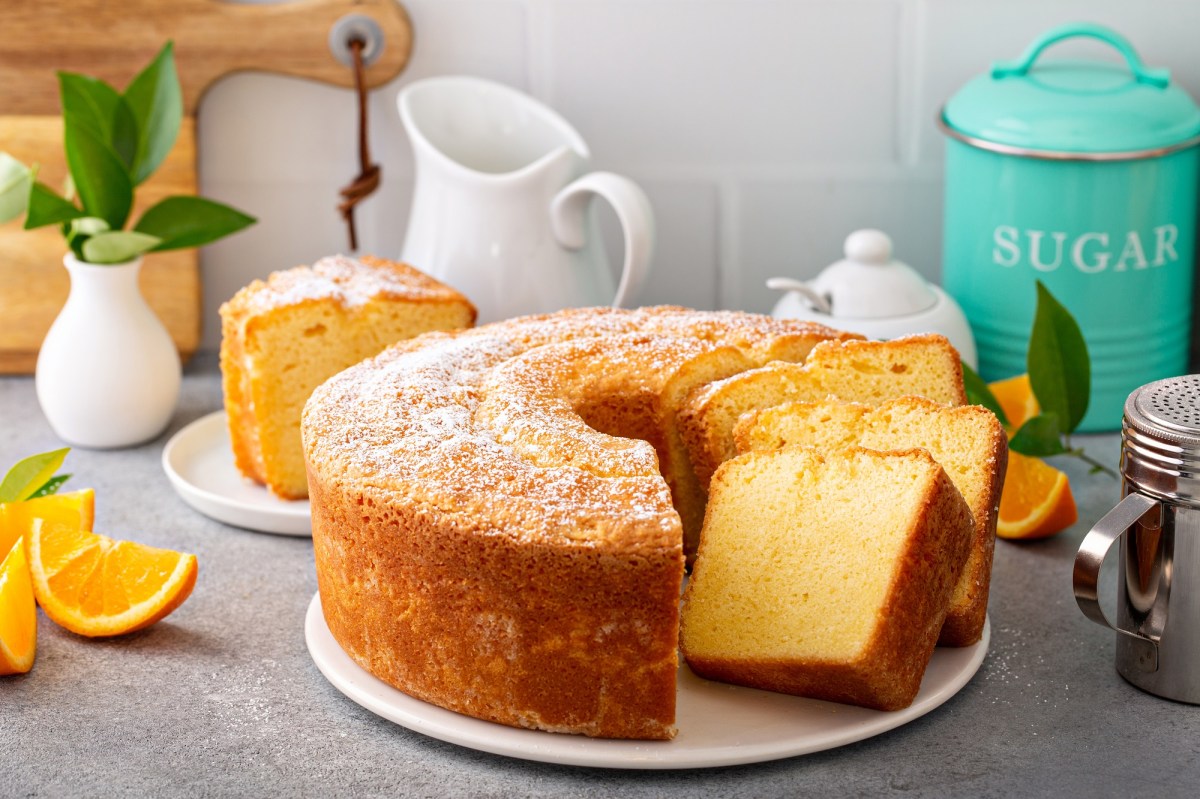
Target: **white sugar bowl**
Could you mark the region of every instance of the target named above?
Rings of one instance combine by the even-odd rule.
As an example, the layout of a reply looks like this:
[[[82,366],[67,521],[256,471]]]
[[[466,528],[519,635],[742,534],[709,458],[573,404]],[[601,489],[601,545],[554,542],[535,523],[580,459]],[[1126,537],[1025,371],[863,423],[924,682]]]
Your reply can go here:
[[[767,280],[768,288],[787,291],[772,310],[774,318],[811,320],[838,329],[860,333],[874,339],[890,339],[910,334],[933,332],[946,336],[969,366],[976,369],[977,359],[974,338],[960,306],[939,287],[929,283],[911,267],[892,258],[892,241],[883,231],[864,228],[848,235],[844,247],[845,259],[829,266],[812,281],[805,282],[781,276]]]

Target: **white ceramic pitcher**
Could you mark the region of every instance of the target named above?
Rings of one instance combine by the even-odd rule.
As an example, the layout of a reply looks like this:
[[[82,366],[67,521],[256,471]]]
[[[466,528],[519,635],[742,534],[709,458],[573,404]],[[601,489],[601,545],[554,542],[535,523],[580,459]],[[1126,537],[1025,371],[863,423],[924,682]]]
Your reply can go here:
[[[414,152],[416,185],[401,259],[462,291],[478,307],[480,323],[570,307],[625,304],[637,291],[648,273],[654,240],[653,212],[642,189],[625,177],[603,172],[586,173],[590,155],[582,138],[561,116],[537,101],[509,87],[482,79],[453,76],[427,79],[408,85],[398,96],[399,111]],[[595,194],[613,205],[624,234],[625,256],[619,284],[615,287],[599,232],[588,205]]]

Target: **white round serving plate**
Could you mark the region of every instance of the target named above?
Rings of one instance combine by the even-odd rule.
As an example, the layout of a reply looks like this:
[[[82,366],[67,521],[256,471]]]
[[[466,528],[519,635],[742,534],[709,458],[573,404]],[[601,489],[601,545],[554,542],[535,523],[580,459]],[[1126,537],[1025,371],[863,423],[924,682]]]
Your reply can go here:
[[[288,501],[277,498],[266,489],[245,479],[235,465],[224,411],[218,411],[196,420],[179,431],[168,441],[162,456],[163,468],[174,488],[184,501],[203,514],[226,524],[261,532],[306,537],[311,537],[310,506],[308,500]]]
[[[318,593],[311,602],[304,621],[307,646],[318,668],[337,690],[368,710],[418,733],[481,751],[535,761],[578,766],[635,769],[673,769],[730,766],[785,758],[839,747],[894,729],[935,709],[959,691],[977,671],[986,654],[990,639],[990,619],[978,644],[961,649],[937,648],[929,665],[915,702],[903,711],[885,712],[718,683],[697,677],[681,662],[678,674],[677,717],[678,736],[670,741],[638,741],[599,739],[514,728],[461,715],[408,696],[363,670],[346,655],[327,628]]]

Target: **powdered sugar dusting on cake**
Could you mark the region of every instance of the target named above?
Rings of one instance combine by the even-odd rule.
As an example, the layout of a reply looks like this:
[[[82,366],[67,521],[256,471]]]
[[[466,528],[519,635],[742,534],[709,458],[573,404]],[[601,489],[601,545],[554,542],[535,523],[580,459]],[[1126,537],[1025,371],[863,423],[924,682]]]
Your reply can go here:
[[[402,343],[332,378],[314,393],[304,412],[305,449],[310,465],[327,480],[362,486],[380,497],[404,496],[406,505],[427,508],[430,513],[462,518],[472,530],[496,516],[493,509],[502,508],[509,525],[485,532],[498,535],[546,537],[583,546],[629,529],[646,530],[648,520],[657,532],[642,544],[653,547],[678,546],[679,523],[653,449],[644,442],[606,436],[587,427],[563,397],[564,383],[580,376],[588,358],[603,354],[613,373],[639,374],[652,381],[718,342],[751,350],[784,335],[837,335],[818,326],[731,312],[697,312],[671,308],[633,310],[587,309],[513,320],[455,333],[430,334]],[[615,368],[622,359],[637,360],[636,368]]]
[[[442,284],[407,265],[366,256],[359,260],[342,254],[321,259],[312,266],[300,266],[272,273],[265,281],[255,281],[240,292],[231,302],[242,302],[251,313],[266,311],[307,301],[332,299],[347,308],[358,307],[377,297],[395,297],[407,299],[446,299],[460,296]]]

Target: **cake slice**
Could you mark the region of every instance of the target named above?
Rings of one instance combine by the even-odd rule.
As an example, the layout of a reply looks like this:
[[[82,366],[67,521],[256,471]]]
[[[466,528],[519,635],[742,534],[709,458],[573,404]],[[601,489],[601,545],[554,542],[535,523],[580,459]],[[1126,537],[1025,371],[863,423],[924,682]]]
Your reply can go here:
[[[981,638],[986,616],[998,510],[1007,459],[1007,438],[995,415],[981,406],[946,407],[920,397],[903,397],[876,407],[853,403],[791,403],[745,415],[734,430],[738,452],[775,449],[802,444],[824,451],[837,451],[852,445],[878,450],[924,448],[941,465],[965,499],[975,521],[970,554],[952,596],[950,608],[937,643],[946,646],[970,646]]]
[[[940,465],[923,449],[883,453],[856,447],[825,455],[804,447],[745,453],[723,464],[714,476],[697,559],[682,607],[681,649],[689,665],[699,676],[742,685],[885,710],[903,709],[913,702],[948,610],[951,594],[968,554],[974,526],[969,508]]]
[[[471,327],[477,311],[463,295],[405,264],[365,256],[359,260],[336,255],[306,266],[273,273],[266,281],[255,280],[220,307],[222,338],[220,357],[225,405],[236,466],[245,477],[264,485],[282,499],[300,499],[308,496],[300,430],[301,411],[312,391],[329,377],[401,340],[429,331]]]
[[[804,364],[774,363],[693,390],[681,407],[679,426],[700,484],[706,488],[716,467],[736,453],[733,432],[736,423],[744,413],[793,401],[817,401],[829,398],[874,404],[903,395],[923,396],[946,405],[961,405],[967,403],[959,355],[946,338],[935,333],[900,338],[886,342],[872,341],[823,342],[814,347]]]

